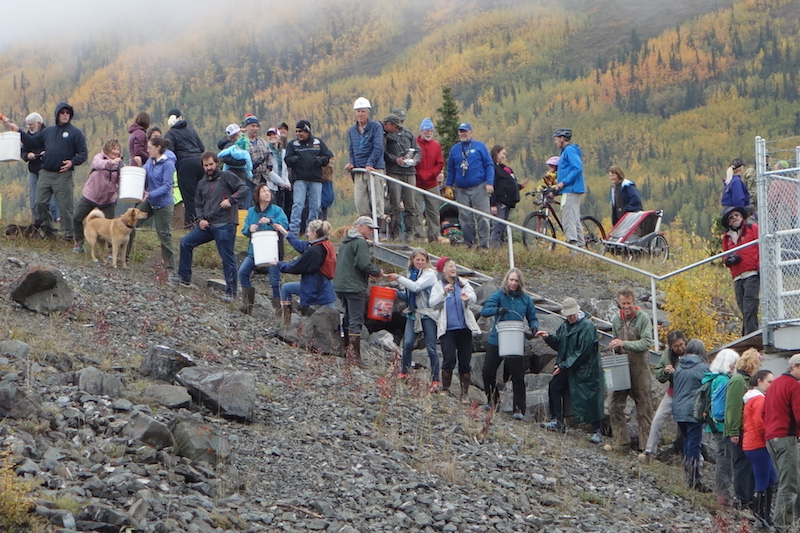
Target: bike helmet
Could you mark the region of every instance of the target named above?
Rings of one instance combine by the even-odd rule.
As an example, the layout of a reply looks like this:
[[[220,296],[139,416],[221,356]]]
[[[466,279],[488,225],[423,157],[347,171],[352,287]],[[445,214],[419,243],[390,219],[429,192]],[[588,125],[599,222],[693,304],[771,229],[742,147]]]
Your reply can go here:
[[[560,128],[555,130],[553,137],[564,137],[567,139],[571,139],[572,135],[572,130],[567,128]]]
[[[558,156],[551,156],[546,162],[547,165],[555,166],[557,167],[561,158]]]

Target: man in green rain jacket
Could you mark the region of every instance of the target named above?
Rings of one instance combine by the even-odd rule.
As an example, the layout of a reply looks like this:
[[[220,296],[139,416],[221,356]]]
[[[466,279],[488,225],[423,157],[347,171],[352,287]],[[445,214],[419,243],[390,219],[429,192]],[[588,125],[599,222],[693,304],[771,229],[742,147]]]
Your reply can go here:
[[[541,424],[546,429],[563,433],[566,429],[563,422],[567,392],[571,400],[576,422],[593,424],[591,442],[598,443],[602,441],[601,424],[604,417],[604,383],[600,360],[599,339],[597,331],[589,315],[581,310],[574,298],[567,298],[563,301],[561,313],[567,319],[552,336],[546,330],[535,333],[544,339],[546,343],[558,352],[553,372],[553,377],[549,385],[549,403],[551,422]]]

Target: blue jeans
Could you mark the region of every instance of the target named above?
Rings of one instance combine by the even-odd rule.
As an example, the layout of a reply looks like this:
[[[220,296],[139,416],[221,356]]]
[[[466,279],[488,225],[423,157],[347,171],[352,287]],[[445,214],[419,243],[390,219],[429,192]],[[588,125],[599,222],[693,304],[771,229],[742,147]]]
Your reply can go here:
[[[490,240],[490,247],[498,247],[502,246],[507,226],[504,224],[492,221],[492,228]],[[507,205],[498,202],[496,205],[497,209],[497,217],[505,220],[509,220],[510,209]]]
[[[33,219],[34,222],[38,222],[39,218],[37,215],[35,207],[36,201],[36,190],[38,182],[38,175],[33,173],[29,173],[29,183],[30,187],[29,192],[29,203]],[[60,214],[55,196],[52,196],[50,204],[50,210],[53,220],[57,220],[60,219]]]
[[[430,361],[431,377],[431,381],[440,381],[440,363],[436,346],[437,342],[437,325],[435,321],[429,318],[422,317],[421,321],[426,348]],[[411,366],[413,349],[418,333],[414,331],[415,320],[407,317],[404,333],[404,338],[402,360],[402,372],[407,373]]]
[[[255,270],[254,256],[246,256],[238,270],[239,280],[242,288],[252,288],[251,279],[252,272]],[[269,280],[272,290],[272,297],[276,299],[279,295],[280,281],[280,272],[277,265],[271,265],[267,267]]]
[[[248,188],[248,192],[242,200],[241,200],[238,208],[241,210],[248,210],[253,205],[254,201],[254,192],[256,185],[249,179],[242,179]]]
[[[293,185],[293,203],[289,228],[290,231],[296,234],[300,234],[301,219],[303,210],[307,200],[309,209],[307,221],[316,220],[319,216],[321,200],[322,182],[311,182],[300,180],[296,180]]]
[[[683,448],[685,465],[685,469],[690,487],[700,483],[700,465],[702,430],[702,424],[693,422],[678,422],[679,428],[684,439]]]
[[[181,239],[178,275],[182,281],[190,282],[192,277],[193,248],[214,240],[216,244],[217,249],[223,264],[223,271],[226,284],[226,294],[233,296],[237,291],[237,276],[236,259],[234,253],[234,247],[236,231],[236,225],[231,223],[218,226],[210,226],[205,230],[195,227]]]

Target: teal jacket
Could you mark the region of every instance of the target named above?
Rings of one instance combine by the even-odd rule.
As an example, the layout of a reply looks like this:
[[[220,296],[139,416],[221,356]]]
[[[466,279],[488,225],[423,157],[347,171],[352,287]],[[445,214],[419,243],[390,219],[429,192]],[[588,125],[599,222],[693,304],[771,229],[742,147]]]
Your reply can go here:
[[[273,224],[277,223],[285,228],[288,227],[288,220],[284,211],[278,205],[270,204],[265,211],[259,210],[257,206],[249,207],[241,232],[245,236],[251,238],[250,226],[254,224],[258,224],[258,231],[274,230]],[[254,257],[252,242],[251,241],[248,247],[248,257]],[[263,217],[269,218],[270,223],[266,224],[261,224],[257,222]]]
[[[535,333],[538,329],[538,319],[533,301],[528,294],[520,291],[506,293],[503,289],[499,289],[488,298],[481,311],[480,315],[485,317],[492,316],[496,316],[487,342],[492,345],[497,346],[498,344],[497,323],[508,320],[515,321],[522,321],[523,318],[527,319],[530,329]],[[497,311],[500,307],[505,308],[509,312],[503,316],[497,316]]]

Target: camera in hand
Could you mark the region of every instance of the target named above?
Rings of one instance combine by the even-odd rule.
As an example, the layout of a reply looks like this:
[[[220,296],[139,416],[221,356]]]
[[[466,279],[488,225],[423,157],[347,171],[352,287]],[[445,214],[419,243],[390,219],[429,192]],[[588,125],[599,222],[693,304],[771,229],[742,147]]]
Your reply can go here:
[[[734,253],[727,255],[724,260],[724,264],[728,267],[730,267],[736,265],[741,262],[741,258],[737,253]]]

